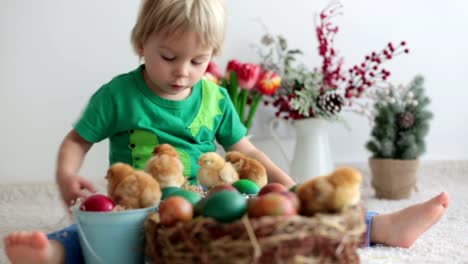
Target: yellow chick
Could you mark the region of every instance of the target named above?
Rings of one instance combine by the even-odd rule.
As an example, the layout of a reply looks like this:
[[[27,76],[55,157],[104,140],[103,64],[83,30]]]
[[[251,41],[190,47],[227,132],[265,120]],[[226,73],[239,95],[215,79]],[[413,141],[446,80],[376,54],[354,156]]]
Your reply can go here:
[[[260,188],[266,185],[268,181],[266,170],[264,166],[260,162],[241,153],[236,151],[231,151],[226,154],[225,161],[231,162],[239,175],[239,179],[247,179],[252,181],[256,183]]]
[[[219,185],[230,185],[235,182],[239,180],[238,174],[231,163],[224,160],[220,155],[215,152],[209,152],[204,154],[199,158],[198,163],[200,166],[197,177],[200,184],[201,184],[209,189]]]
[[[150,175],[142,171],[136,171],[129,165],[122,163],[114,163],[109,169],[106,176],[108,183],[108,196],[118,205],[119,205],[125,209],[135,209],[153,206],[159,204],[162,195],[158,182]]]
[[[331,174],[314,178],[305,182],[298,187],[297,191],[297,195],[300,201],[301,207],[301,214],[306,215],[313,215],[319,212],[337,212],[348,206],[357,204],[360,200],[360,188],[362,180],[362,175],[358,170],[348,167],[341,167],[343,168],[338,168]]]
[[[186,179],[183,174],[183,165],[181,161],[178,153],[175,148],[168,144],[161,144],[156,146],[153,152],[153,157],[146,162],[145,171],[152,175],[158,182],[161,188],[163,189],[170,186],[181,187],[185,183]]]

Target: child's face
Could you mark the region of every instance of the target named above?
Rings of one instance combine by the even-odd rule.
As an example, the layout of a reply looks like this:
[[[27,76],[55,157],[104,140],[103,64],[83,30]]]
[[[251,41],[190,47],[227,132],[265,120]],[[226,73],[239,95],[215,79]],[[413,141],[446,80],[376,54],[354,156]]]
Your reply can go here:
[[[188,31],[171,36],[163,33],[153,33],[144,44],[142,48],[142,55],[145,60],[145,80],[148,86],[159,96],[167,99],[176,100],[181,100],[186,98],[191,92],[190,88],[201,79],[211,58],[213,50],[212,46],[205,46],[201,45],[196,33]]]

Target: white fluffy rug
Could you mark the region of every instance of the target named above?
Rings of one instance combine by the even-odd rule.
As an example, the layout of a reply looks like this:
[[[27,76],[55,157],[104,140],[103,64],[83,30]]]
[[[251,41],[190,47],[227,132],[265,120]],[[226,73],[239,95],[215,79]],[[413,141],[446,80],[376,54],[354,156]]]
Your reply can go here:
[[[382,213],[391,212],[405,207],[414,203],[422,202],[443,191],[449,192],[451,199],[449,207],[441,221],[424,234],[420,238],[410,249],[383,247],[374,247],[358,250],[363,263],[468,263],[468,160],[459,162],[425,162],[419,172],[418,177],[418,183],[419,191],[409,199],[397,201],[380,200],[373,198],[373,191],[370,186],[367,164],[350,164],[363,170],[366,180],[363,187],[363,198],[368,209]],[[14,230],[34,230],[39,229],[49,232],[68,225],[70,222],[60,202],[54,183],[44,183],[30,184],[0,184],[0,236],[2,237]],[[1,245],[0,263],[8,263],[3,250],[3,239]],[[100,188],[104,190],[101,183]]]

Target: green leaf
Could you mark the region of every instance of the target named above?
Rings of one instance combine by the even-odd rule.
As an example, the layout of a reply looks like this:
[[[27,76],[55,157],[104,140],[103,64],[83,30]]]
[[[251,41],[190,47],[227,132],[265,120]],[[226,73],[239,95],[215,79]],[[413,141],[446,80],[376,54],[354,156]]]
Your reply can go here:
[[[226,88],[224,89],[228,90],[228,94],[229,93],[229,89],[228,88],[229,84],[225,78],[224,77],[221,81],[220,86]]]
[[[241,122],[245,124],[245,119],[244,115],[245,109],[247,102],[249,91],[244,89],[241,89],[241,91],[239,95],[238,106],[238,113],[241,120]]]
[[[369,141],[366,145],[366,148],[375,155],[373,156],[375,157],[379,157],[380,148],[379,147],[377,143],[378,142],[373,141]]]
[[[252,103],[250,107],[247,119],[246,124],[247,129],[250,130],[251,124],[254,116],[261,101],[263,97],[263,94],[257,92],[253,94]]]
[[[286,39],[282,36],[278,36],[278,39],[280,47],[283,51],[287,49],[287,43]]]
[[[227,84],[228,93],[235,107],[237,105],[238,87],[238,82],[236,73],[234,71],[230,71],[230,78],[228,86]]]
[[[303,54],[302,50],[298,49],[292,49],[294,50],[290,50],[286,53],[291,54]]]

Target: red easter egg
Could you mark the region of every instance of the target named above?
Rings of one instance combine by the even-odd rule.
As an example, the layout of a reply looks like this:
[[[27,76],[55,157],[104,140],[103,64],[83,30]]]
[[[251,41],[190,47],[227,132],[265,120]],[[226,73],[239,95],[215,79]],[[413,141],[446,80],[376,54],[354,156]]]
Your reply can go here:
[[[107,196],[102,194],[95,194],[87,197],[82,203],[80,207],[80,210],[84,211],[88,211],[103,212],[112,211],[115,206],[115,204],[113,200]]]

